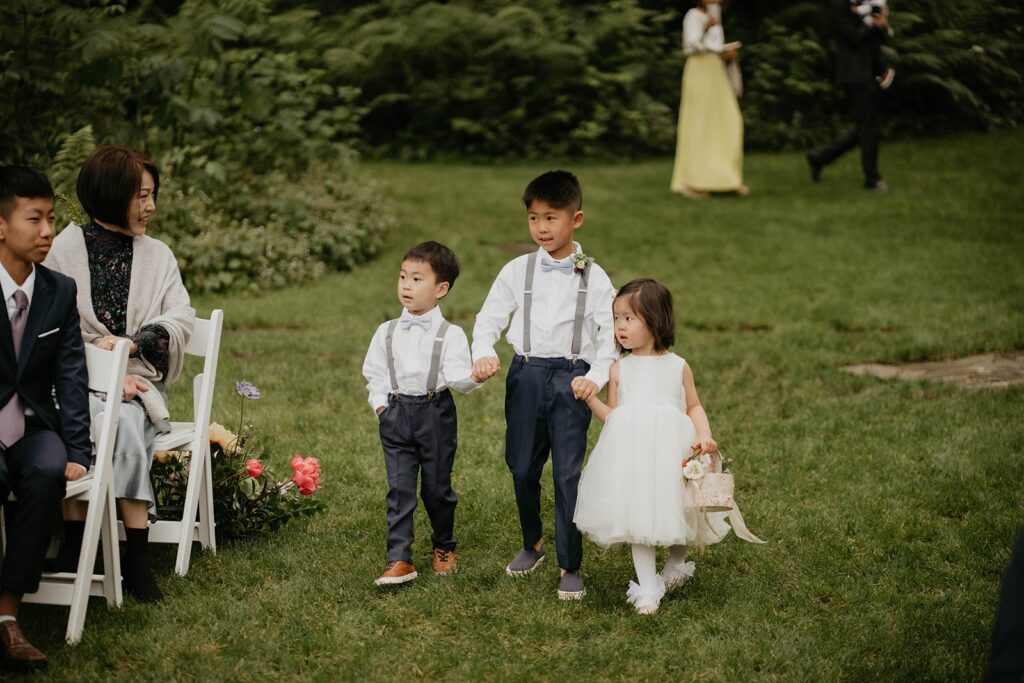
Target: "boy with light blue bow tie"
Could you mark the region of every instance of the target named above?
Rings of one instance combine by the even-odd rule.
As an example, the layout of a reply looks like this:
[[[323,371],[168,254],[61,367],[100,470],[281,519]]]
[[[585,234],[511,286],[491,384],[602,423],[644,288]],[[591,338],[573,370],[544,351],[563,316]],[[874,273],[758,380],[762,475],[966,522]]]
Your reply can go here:
[[[607,384],[609,369],[618,356],[614,342],[612,303],[615,293],[606,272],[583,252],[572,236],[583,225],[582,192],[577,178],[567,171],[552,171],[537,177],[527,187],[523,196],[531,236],[538,250],[512,260],[500,271],[477,317],[473,333],[474,373],[480,381],[491,377],[501,368],[494,345],[507,326],[506,339],[516,352],[506,379],[506,462],[512,474],[523,543],[522,548],[505,569],[510,576],[530,574],[545,558],[540,506],[540,476],[550,451],[555,491],[555,528],[558,561],[562,572],[557,593],[564,600],[583,598],[585,588],[579,572],[582,560],[582,537],[572,521],[591,414],[585,402]]]
[[[457,413],[449,387],[465,394],[480,385],[474,379],[468,342],[464,330],[445,321],[437,304],[452,288],[461,268],[452,250],[432,240],[415,246],[403,256],[398,281],[398,296],[404,308],[402,317],[380,324],[371,342],[363,366],[370,403],[377,415],[389,487],[387,497],[387,566],[375,585],[398,585],[417,578],[412,556],[414,533],[413,514],[417,504],[417,482],[422,474],[421,496],[433,529],[433,567],[436,574],[445,575],[457,571],[454,519],[457,497],[450,483],[457,443]]]

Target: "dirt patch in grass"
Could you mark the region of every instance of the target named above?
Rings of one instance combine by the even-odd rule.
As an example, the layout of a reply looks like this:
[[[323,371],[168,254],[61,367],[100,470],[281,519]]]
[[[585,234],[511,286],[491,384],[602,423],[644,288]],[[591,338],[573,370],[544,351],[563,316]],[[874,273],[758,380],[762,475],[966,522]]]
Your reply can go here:
[[[981,354],[952,360],[910,363],[894,365],[876,364],[865,364],[845,366],[842,370],[857,375],[870,375],[884,379],[898,379],[911,381],[930,380],[951,383],[971,389],[987,389],[1002,388],[1019,383],[1024,382],[1024,349],[1009,352]]]

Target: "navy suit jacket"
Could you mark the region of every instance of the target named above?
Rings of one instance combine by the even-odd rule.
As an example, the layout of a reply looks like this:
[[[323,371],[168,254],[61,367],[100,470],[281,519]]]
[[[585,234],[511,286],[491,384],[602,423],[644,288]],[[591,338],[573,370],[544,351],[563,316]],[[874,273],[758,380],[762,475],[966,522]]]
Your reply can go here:
[[[88,375],[77,307],[77,288],[73,279],[37,264],[35,268],[35,284],[19,356],[15,355],[9,318],[4,307],[0,320],[0,406],[6,405],[15,392],[19,393],[26,407],[31,408],[47,427],[59,435],[67,450],[68,460],[88,468],[91,462],[90,421],[88,394]]]

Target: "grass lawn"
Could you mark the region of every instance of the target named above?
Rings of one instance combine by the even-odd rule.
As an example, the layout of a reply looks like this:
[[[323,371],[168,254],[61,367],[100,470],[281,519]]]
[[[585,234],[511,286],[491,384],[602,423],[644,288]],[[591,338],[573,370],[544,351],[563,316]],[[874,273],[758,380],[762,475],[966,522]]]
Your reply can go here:
[[[171,548],[157,551],[166,601],[156,607],[129,603],[116,612],[94,598],[80,646],[62,646],[66,610],[28,605],[22,615],[28,634],[51,656],[50,678],[154,680],[542,679],[951,681],[979,679],[984,670],[1000,576],[1024,516],[1024,386],[981,393],[938,384],[886,382],[839,372],[845,363],[931,359],[1024,347],[1023,133],[1004,133],[885,145],[881,162],[894,191],[879,196],[860,189],[857,159],[846,158],[813,186],[799,154],[753,155],[745,161],[752,197],[690,202],[667,192],[672,160],[571,164],[584,185],[586,222],[578,238],[619,285],[641,274],[663,280],[676,296],[681,328],[676,351],[690,360],[717,439],[737,463],[738,496],[751,529],[770,543],[755,547],[732,538],[695,555],[698,574],[652,617],[637,616],[624,600],[632,570],[628,549],[585,546],[584,575],[590,592],[580,604],[557,601],[555,561],[525,580],[511,580],[503,571],[520,542],[511,483],[503,458],[503,380],[458,399],[461,431],[456,470],[460,574],[436,579],[429,570],[429,526],[421,508],[417,513],[419,581],[389,592],[371,585],[384,562],[384,470],[374,417],[365,400],[360,364],[376,324],[399,313],[394,286],[400,256],[413,242],[434,238],[449,244],[461,257],[464,271],[443,307],[447,317],[468,330],[496,272],[529,237],[519,195],[529,178],[555,165],[368,164],[366,172],[387,187],[400,223],[383,257],[357,271],[256,298],[204,298],[196,303],[201,313],[223,306],[227,315],[215,417],[229,426],[238,418],[233,382],[248,378],[265,394],[245,412],[269,434],[279,472],[293,452],[318,456],[325,466],[327,514],[289,526],[266,540],[236,544],[195,558],[188,578],[173,577]],[[551,542],[552,496],[545,472],[545,514]]]

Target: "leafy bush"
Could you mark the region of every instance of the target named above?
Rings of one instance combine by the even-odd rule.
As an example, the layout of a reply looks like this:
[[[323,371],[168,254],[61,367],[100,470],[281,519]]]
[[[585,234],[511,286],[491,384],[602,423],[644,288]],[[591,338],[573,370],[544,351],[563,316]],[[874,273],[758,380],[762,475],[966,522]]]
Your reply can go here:
[[[335,84],[359,87],[365,149],[375,154],[413,158],[441,155],[544,157],[575,155],[669,154],[673,148],[683,57],[680,43],[681,21],[688,4],[661,0],[619,0],[615,2],[520,2],[516,0],[446,3],[417,0],[336,4],[329,22],[338,39],[325,54],[327,75]],[[884,122],[889,132],[923,134],[1015,124],[1024,119],[1024,94],[1020,74],[1024,66],[1024,11],[993,0],[974,0],[938,7],[933,0],[901,0],[893,3],[892,23],[898,34],[887,50],[899,74],[894,88],[884,97]],[[833,85],[834,45],[827,5],[819,0],[759,0],[755,3],[731,3],[725,15],[727,37],[743,41],[741,64],[747,84],[741,106],[747,126],[747,146],[752,149],[806,147],[846,125],[841,95]]]
[[[175,249],[188,287],[192,292],[263,288],[297,282],[352,267],[377,253],[390,220],[385,202],[352,170],[359,115],[354,88],[328,83],[314,36],[318,36],[318,14],[306,9],[279,10],[271,0],[188,0],[172,5],[144,3],[138,8],[116,1],[69,6],[50,0],[13,0],[0,6],[0,39],[21,46],[46,43],[48,50],[0,50],[0,91],[25,98],[0,97],[0,113],[13,134],[0,139],[0,158],[48,166],[59,200],[62,222],[85,218],[73,197],[78,168],[97,142],[114,141],[147,150],[162,169],[162,189],[154,234]],[[165,16],[158,7],[176,7]]]

